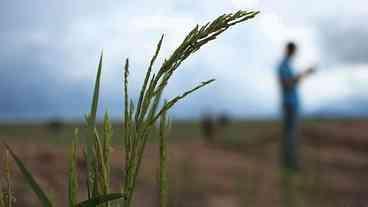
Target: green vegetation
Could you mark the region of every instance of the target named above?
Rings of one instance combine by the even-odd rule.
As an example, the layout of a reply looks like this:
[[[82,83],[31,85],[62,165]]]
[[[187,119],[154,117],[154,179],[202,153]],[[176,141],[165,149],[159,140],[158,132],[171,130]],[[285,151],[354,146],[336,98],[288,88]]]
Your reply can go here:
[[[100,89],[100,84],[102,69],[103,53],[100,57],[90,113],[86,117],[86,132],[83,137],[79,138],[79,131],[75,130],[75,139],[72,144],[69,174],[69,186],[68,190],[69,200],[69,206],[77,206],[81,207],[94,206],[104,207],[115,206],[121,206],[128,207],[132,206],[132,200],[136,187],[137,177],[139,173],[144,152],[147,141],[156,137],[157,131],[155,123],[161,118],[159,131],[160,143],[160,207],[167,206],[168,187],[167,182],[167,168],[166,161],[167,153],[165,136],[168,126],[166,114],[174,105],[190,94],[211,83],[214,79],[202,82],[193,88],[163,103],[161,101],[162,94],[172,76],[181,64],[191,55],[197,51],[204,45],[211,41],[232,26],[256,16],[258,12],[239,11],[232,14],[225,14],[201,27],[197,26],[188,34],[184,40],[168,59],[166,59],[155,74],[153,67],[161,48],[164,36],[159,40],[155,53],[150,62],[140,93],[138,102],[134,103],[129,97],[128,90],[129,62],[127,58],[124,70],[124,119],[122,141],[125,152],[125,173],[121,181],[121,192],[111,194],[110,183],[111,178],[110,171],[111,161],[110,157],[112,142],[112,127],[108,116],[106,113],[102,129],[97,127],[96,121]],[[47,207],[55,206],[45,191],[42,189],[24,164],[11,149],[8,145],[3,144],[28,182],[30,187],[34,191],[42,206]],[[78,174],[76,166],[78,151],[83,152],[87,165],[87,200],[79,203],[77,202],[78,184]],[[1,200],[0,207],[10,207],[12,203],[12,195],[9,178],[6,177],[8,185],[6,193],[1,192],[0,196]],[[79,140],[82,143],[80,147]]]
[[[13,203],[14,199],[12,190],[11,181],[11,174],[9,160],[9,151],[5,151],[4,162],[4,176],[5,178],[6,179],[2,180],[0,178],[0,207],[11,207]],[[2,182],[3,181],[4,181],[5,186],[3,189]]]
[[[168,120],[167,119],[166,112],[161,116],[160,123],[160,133],[159,135],[160,139],[159,146],[160,144],[159,155],[160,159],[159,166],[159,172],[160,198],[159,196],[160,203],[160,207],[167,207],[168,199],[168,182],[167,161],[167,138],[166,136],[169,129],[170,124]]]

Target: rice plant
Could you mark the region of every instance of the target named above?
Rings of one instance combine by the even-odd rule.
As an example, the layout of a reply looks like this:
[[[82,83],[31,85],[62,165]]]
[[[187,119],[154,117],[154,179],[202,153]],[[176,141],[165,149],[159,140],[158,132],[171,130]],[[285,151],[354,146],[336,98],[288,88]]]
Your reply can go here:
[[[239,12],[222,15],[201,27],[197,25],[194,29],[192,29],[175,51],[163,63],[155,72],[153,68],[158,56],[164,39],[164,34],[159,40],[154,54],[149,63],[145,78],[139,94],[138,102],[133,101],[128,94],[129,60],[125,61],[123,77],[124,109],[123,132],[121,136],[125,155],[125,171],[120,182],[121,192],[112,193],[110,188],[111,176],[111,146],[112,130],[111,123],[107,114],[105,116],[102,129],[97,128],[96,121],[100,90],[100,85],[103,61],[103,54],[100,56],[90,112],[86,117],[86,135],[80,137],[79,130],[75,130],[75,138],[71,147],[70,153],[69,176],[68,180],[69,186],[67,193],[69,197],[69,206],[96,206],[103,207],[118,206],[131,207],[136,187],[137,177],[139,173],[147,140],[155,138],[157,130],[159,131],[160,147],[159,181],[160,187],[160,207],[167,207],[168,190],[167,175],[167,150],[166,133],[168,126],[167,112],[176,104],[192,93],[213,82],[213,79],[205,81],[177,96],[162,103],[161,99],[164,91],[167,87],[169,81],[178,68],[188,57],[196,52],[205,45],[234,25],[254,17],[259,13],[252,11],[237,11]],[[50,207],[54,205],[47,195],[38,184],[22,162],[7,144],[3,144],[7,149],[39,200],[44,207]],[[76,162],[79,152],[83,153],[87,164],[86,177],[87,201],[78,202],[78,179],[81,172],[77,172]],[[12,205],[3,205],[4,197],[2,192],[0,207],[8,207]],[[159,121],[160,125],[158,130],[155,123]]]
[[[4,179],[2,181],[0,178],[0,207],[9,207],[13,206],[14,200],[11,181],[11,171],[9,157],[9,152],[6,150],[4,154],[4,161],[3,159],[4,164],[3,168],[4,170],[3,175]]]
[[[160,139],[159,144],[160,148],[159,149],[159,155],[160,159],[159,166],[159,191],[160,189],[159,196],[159,206],[162,207],[167,207],[168,203],[168,183],[167,162],[167,133],[169,130],[170,126],[170,122],[167,118],[166,112],[164,113],[163,113],[160,120],[159,139]]]

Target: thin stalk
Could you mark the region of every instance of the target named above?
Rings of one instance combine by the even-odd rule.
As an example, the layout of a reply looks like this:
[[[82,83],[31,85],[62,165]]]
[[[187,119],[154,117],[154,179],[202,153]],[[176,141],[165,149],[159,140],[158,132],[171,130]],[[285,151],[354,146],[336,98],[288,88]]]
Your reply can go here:
[[[168,203],[168,182],[167,161],[167,136],[168,124],[167,115],[165,111],[161,116],[160,121],[160,126],[159,135],[160,139],[159,146],[160,146],[159,151],[160,162],[159,163],[159,183],[160,195],[159,197],[160,207],[167,207]]]

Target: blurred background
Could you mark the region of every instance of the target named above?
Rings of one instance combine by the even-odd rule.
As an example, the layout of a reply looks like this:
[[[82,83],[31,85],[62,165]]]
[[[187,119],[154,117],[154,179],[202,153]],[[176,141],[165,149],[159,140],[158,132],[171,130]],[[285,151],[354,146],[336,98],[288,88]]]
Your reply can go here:
[[[164,96],[170,98],[183,92],[202,80],[216,78],[216,82],[196,93],[177,105],[169,114],[174,120],[170,138],[170,185],[172,206],[364,206],[368,204],[367,172],[368,168],[367,154],[368,78],[368,21],[368,7],[363,0],[294,1],[290,0],[269,1],[263,0],[195,0],[125,1],[106,0],[24,1],[0,1],[0,139],[9,142],[34,171],[43,184],[57,195],[66,189],[65,182],[56,175],[67,173],[66,147],[73,135],[73,128],[83,125],[84,116],[89,110],[99,54],[104,49],[104,61],[99,116],[108,111],[115,123],[117,144],[123,109],[123,93],[122,80],[124,58],[129,57],[131,62],[130,77],[130,93],[136,101],[149,60],[162,33],[166,35],[156,69],[196,24],[203,24],[222,14],[241,9],[261,10],[261,14],[254,19],[236,26],[205,47],[183,64],[169,85]],[[297,70],[303,70],[312,65],[317,65],[317,73],[301,84],[302,112],[304,119],[301,131],[301,148],[302,172],[295,177],[292,185],[285,184],[279,171],[279,142],[281,135],[279,95],[277,77],[277,65],[282,57],[285,41],[293,40],[300,46],[294,63]],[[136,199],[139,206],[147,206],[157,199],[155,160],[157,156],[154,140],[148,149],[145,168],[140,179],[140,189]],[[33,202],[31,195],[19,197],[16,206],[26,206]],[[15,186],[19,194],[30,194],[18,179]],[[116,154],[116,170],[121,158],[117,149]],[[48,163],[61,163],[57,166],[44,165]],[[66,202],[65,196],[61,196],[60,203]]]

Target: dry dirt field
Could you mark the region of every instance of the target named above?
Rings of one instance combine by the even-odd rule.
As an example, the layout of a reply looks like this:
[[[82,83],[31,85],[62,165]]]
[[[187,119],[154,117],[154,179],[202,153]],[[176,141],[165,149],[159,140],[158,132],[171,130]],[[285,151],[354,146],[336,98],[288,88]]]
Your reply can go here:
[[[195,123],[184,123],[174,124],[169,147],[169,205],[175,207],[240,207],[263,206],[283,207],[316,206],[353,207],[368,206],[368,121],[362,120],[316,120],[305,122],[301,131],[301,156],[302,168],[300,173],[289,177],[279,170],[279,141],[280,135],[279,124],[275,122],[245,122],[233,123],[228,127],[217,131],[216,137],[212,143],[205,142],[201,137],[198,127]],[[0,130],[0,139],[7,141],[33,172],[40,184],[50,192],[52,198],[62,206],[66,206],[66,202],[68,154],[68,140],[54,140],[72,133],[72,126],[63,126],[63,130],[56,132],[50,132],[45,126],[35,125],[31,126],[25,125],[19,126],[1,125]],[[158,146],[153,140],[147,147],[142,170],[138,180],[138,189],[135,199],[135,206],[143,207],[148,206],[157,206],[158,201],[157,184]],[[14,174],[13,178],[14,190],[17,198],[16,205],[20,207],[39,206],[33,194],[25,184],[20,174],[13,164]],[[113,176],[112,185],[115,190],[120,186],[119,179],[123,174],[123,153],[117,146],[113,151]],[[78,167],[82,174],[85,169],[84,160],[80,159]],[[84,176],[80,176],[80,185],[85,184]],[[85,198],[82,192],[79,199]]]

